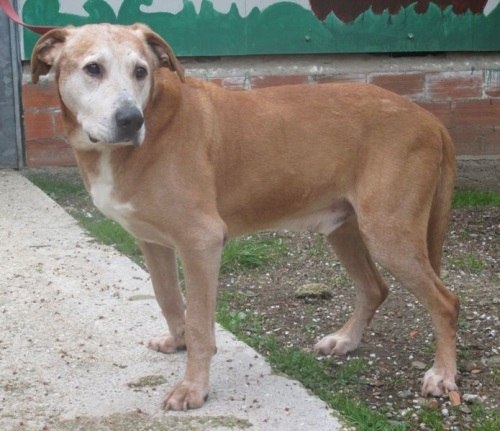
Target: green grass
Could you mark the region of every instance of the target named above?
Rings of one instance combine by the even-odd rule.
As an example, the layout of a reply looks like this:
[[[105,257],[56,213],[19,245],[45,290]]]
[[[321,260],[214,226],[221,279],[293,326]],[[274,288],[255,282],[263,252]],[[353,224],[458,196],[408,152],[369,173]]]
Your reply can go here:
[[[223,292],[219,296],[217,312],[217,320],[221,325],[264,355],[276,371],[298,380],[305,386],[334,409],[341,413],[345,419],[359,431],[401,431],[415,429],[416,424],[412,422],[395,422],[388,419],[382,412],[371,409],[363,400],[363,374],[369,369],[366,360],[354,358],[339,364],[330,359],[317,360],[315,354],[281,346],[273,335],[265,333],[263,318],[255,313],[246,309],[247,297],[241,293]],[[90,201],[81,183],[28,174],[28,178],[68,210],[91,235],[101,242],[111,245],[136,260],[140,260],[138,250],[132,238],[119,225],[106,219],[95,211],[89,212],[88,207]],[[278,263],[286,254],[286,246],[279,237],[264,235],[231,241],[225,248],[222,267],[224,271],[246,271],[265,268]],[[500,429],[500,414],[479,405],[472,405],[473,429],[477,431],[492,431]],[[487,193],[485,198],[483,192],[460,192],[455,195],[455,200],[463,203],[458,206],[498,205],[498,193]],[[440,411],[424,408],[419,415],[418,422],[426,424],[428,428],[439,431],[443,429]],[[461,265],[469,270],[477,270],[483,264],[471,254],[455,264]]]
[[[448,260],[448,265],[453,268],[461,270],[467,272],[476,274],[481,272],[485,267],[486,263],[479,259],[474,255],[470,253],[464,255],[460,257],[450,257],[446,260]]]
[[[314,354],[291,348],[280,347],[274,335],[264,334],[262,317],[248,311],[236,311],[244,308],[245,296],[239,293],[225,292],[219,298],[217,313],[217,321],[225,328],[255,349],[264,354],[274,370],[299,381],[310,390],[334,409],[341,413],[346,420],[358,430],[367,431],[377,430],[384,431],[397,431],[406,429],[404,424],[393,424],[384,415],[369,408],[364,402],[360,401],[361,394],[356,394],[361,375],[367,367],[366,360],[353,358],[340,365],[335,364],[329,359],[318,360]]]
[[[286,253],[286,247],[282,238],[277,237],[250,236],[245,238],[240,238],[229,241],[224,248],[221,266],[221,271],[226,272],[242,271],[261,268],[273,265],[279,263]]]
[[[435,431],[444,431],[444,428],[442,424],[442,418],[439,410],[430,408],[428,407],[424,407],[419,414],[419,420],[423,423],[429,428]]]
[[[81,182],[79,181],[72,181],[62,178],[50,177],[43,175],[39,175],[31,173],[28,171],[25,176],[34,184],[41,189],[48,195],[62,205],[66,199],[70,197],[73,199],[77,198],[78,200],[87,198],[87,194]]]
[[[254,338],[254,334],[262,335],[263,331],[262,321],[253,313],[248,311],[242,311],[243,307],[235,307],[234,304],[241,304],[245,303],[246,299],[245,295],[237,292],[223,292],[218,299],[216,318],[217,322],[246,342],[250,342]]]
[[[500,206],[500,192],[494,191],[466,190],[459,190],[455,192],[453,199],[453,208],[466,208],[475,207],[496,206]]]
[[[487,409],[480,404],[473,404],[471,407],[474,426],[474,431],[496,431],[500,430],[500,413],[496,411],[492,411]]]
[[[112,246],[122,253],[127,255],[133,259],[136,263],[142,264],[143,260],[142,255],[134,239],[118,224],[101,216],[89,218],[79,215],[77,219],[81,226],[87,230],[93,237],[104,244]]]

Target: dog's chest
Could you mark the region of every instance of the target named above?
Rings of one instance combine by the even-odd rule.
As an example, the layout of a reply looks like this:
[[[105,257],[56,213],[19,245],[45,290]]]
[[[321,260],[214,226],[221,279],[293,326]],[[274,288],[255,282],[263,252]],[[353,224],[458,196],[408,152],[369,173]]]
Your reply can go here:
[[[133,205],[129,202],[124,202],[117,199],[116,194],[116,187],[110,163],[110,156],[109,152],[103,152],[100,158],[97,174],[89,178],[90,187],[89,191],[94,204],[105,216],[119,223],[127,229],[128,224],[127,222],[128,218],[134,211]]]

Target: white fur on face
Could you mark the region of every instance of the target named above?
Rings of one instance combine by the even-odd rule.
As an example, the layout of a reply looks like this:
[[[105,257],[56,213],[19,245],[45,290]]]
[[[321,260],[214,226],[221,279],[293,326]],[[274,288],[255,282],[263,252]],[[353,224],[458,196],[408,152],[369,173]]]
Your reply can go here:
[[[67,73],[61,68],[59,87],[62,100],[65,105],[75,116],[83,132],[79,134],[79,146],[86,146],[90,148],[104,144],[141,144],[145,135],[145,124],[140,128],[133,140],[129,142],[120,142],[115,116],[117,110],[127,106],[137,108],[142,113],[148,101],[151,88],[152,65],[129,43],[119,43],[114,40],[107,43],[96,43],[80,57],[70,57],[74,67]],[[85,70],[85,66],[92,63],[99,65],[101,72],[101,76],[92,76]],[[149,74],[143,79],[136,79],[135,70],[137,66],[145,67]],[[72,45],[77,45],[78,39],[66,48],[70,53]]]

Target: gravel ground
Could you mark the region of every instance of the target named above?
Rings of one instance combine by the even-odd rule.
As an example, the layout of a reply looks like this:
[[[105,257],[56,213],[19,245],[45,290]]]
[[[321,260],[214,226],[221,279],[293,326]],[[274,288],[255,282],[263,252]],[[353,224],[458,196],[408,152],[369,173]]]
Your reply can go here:
[[[364,337],[360,348],[346,357],[335,359],[333,366],[358,357],[368,363],[354,391],[374,409],[381,410],[396,421],[403,419],[418,424],[419,429],[433,429],[418,421],[418,411],[425,407],[435,410],[444,429],[472,430],[472,402],[498,411],[500,407],[500,324],[499,320],[500,298],[500,208],[458,209],[453,211],[449,234],[444,249],[443,277],[446,285],[458,295],[461,301],[458,344],[459,385],[463,400],[457,411],[450,408],[449,398],[425,399],[419,396],[420,379],[432,362],[435,346],[430,319],[426,311],[413,296],[403,289],[386,273],[386,279],[390,285],[390,295],[378,312]],[[246,274],[225,274],[221,281],[221,289],[244,292],[245,301],[240,306],[263,317],[266,332],[275,334],[281,345],[308,350],[322,337],[340,327],[351,313],[354,300],[354,290],[346,273],[337,260],[329,254],[328,247],[321,236],[288,234],[283,236],[289,252],[283,263],[265,272],[257,271]],[[324,283],[331,288],[331,298],[297,298],[296,289],[306,283]]]

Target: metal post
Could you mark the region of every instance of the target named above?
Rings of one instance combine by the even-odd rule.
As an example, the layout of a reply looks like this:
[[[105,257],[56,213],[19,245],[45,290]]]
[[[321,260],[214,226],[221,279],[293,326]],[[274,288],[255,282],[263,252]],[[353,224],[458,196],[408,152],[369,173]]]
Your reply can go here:
[[[21,100],[21,91],[22,71],[20,58],[20,53],[19,34],[14,24],[7,18],[3,12],[0,12],[0,167],[17,168],[24,166],[24,157],[22,133]],[[17,2],[15,0],[12,5],[17,6]]]

